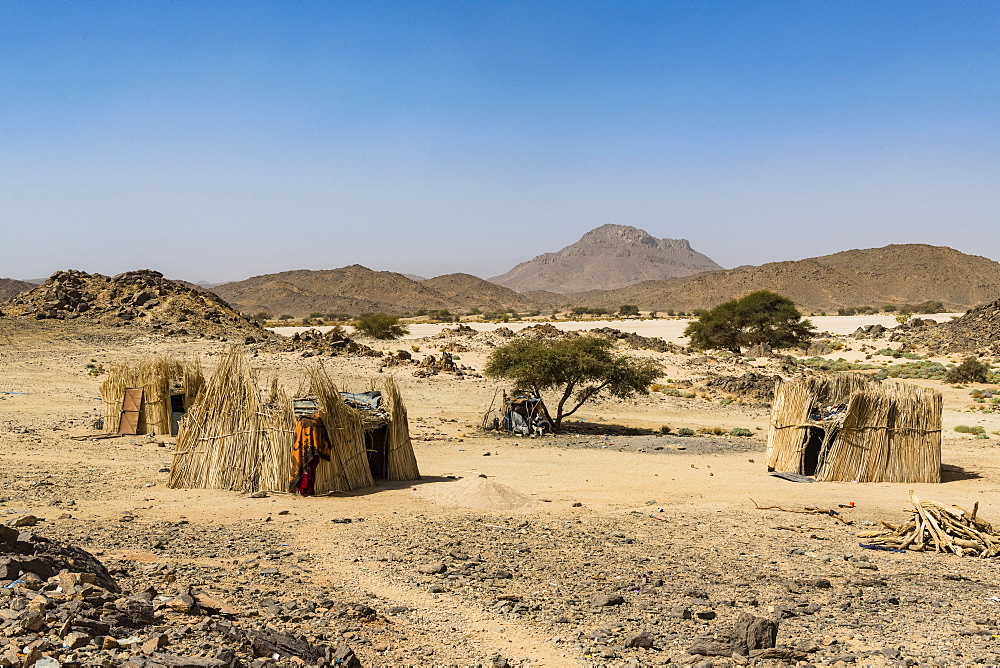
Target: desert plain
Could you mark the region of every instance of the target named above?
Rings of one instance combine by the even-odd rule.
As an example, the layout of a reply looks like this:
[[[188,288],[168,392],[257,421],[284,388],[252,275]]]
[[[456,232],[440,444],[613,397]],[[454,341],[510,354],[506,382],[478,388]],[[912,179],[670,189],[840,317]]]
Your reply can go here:
[[[481,430],[482,418],[503,385],[478,373],[495,341],[494,333],[448,334],[441,325],[414,326],[406,340],[365,343],[389,353],[405,348],[416,359],[448,346],[464,374],[414,375],[415,366],[387,366],[380,357],[312,356],[255,345],[247,346],[255,368],[294,388],[306,364],[324,364],[345,389],[364,387],[378,374],[392,373],[402,388],[422,479],[314,498],[278,493],[255,499],[232,491],[167,488],[175,439],[161,435],[94,439],[102,378],[87,368],[155,354],[201,359],[208,372],[231,343],[69,322],[4,322],[0,339],[0,525],[31,515],[39,520],[29,531],[88,550],[105,564],[126,594],[145,591],[157,610],[155,620],[137,635],[66,649],[54,635],[42,647],[65,665],[302,665],[332,662],[334,653],[365,666],[952,665],[1000,664],[1000,581],[994,561],[925,552],[896,553],[864,549],[856,533],[908,517],[908,494],[968,508],[978,502],[980,517],[1000,522],[1000,465],[995,454],[1000,417],[979,411],[968,395],[982,386],[913,379],[944,394],[943,480],[941,484],[796,483],[768,475],[764,455],[769,406],[758,399],[702,388],[706,376],[781,373],[778,359],[637,350],[662,362],[665,381],[694,391],[591,401],[569,420],[567,432],[535,439]],[[713,649],[744,613],[778,621],[777,648],[754,656],[719,656]],[[326,660],[261,656],[232,628],[263,628],[327,650]],[[832,359],[886,347],[884,341],[856,339],[848,334],[879,316],[854,316],[816,323],[842,345]],[[166,603],[189,591],[209,592],[226,610],[179,610]],[[17,665],[26,638],[10,630],[0,641],[0,665]],[[643,335],[678,340],[680,321],[638,321]],[[977,440],[952,430],[959,424],[982,425],[990,438]],[[748,438],[728,435],[734,427],[754,433]],[[787,512],[807,509],[833,510],[835,514]],[[681,427],[700,433],[677,437]],[[176,657],[162,664],[148,656]]]

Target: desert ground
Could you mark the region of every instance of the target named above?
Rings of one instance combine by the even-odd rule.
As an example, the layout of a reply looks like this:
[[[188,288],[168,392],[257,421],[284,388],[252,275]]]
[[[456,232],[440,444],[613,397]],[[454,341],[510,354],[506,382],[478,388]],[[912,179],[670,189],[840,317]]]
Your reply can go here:
[[[252,351],[254,366],[294,388],[304,365],[322,363],[350,390],[383,373],[393,373],[404,392],[422,480],[321,497],[270,494],[262,499],[220,490],[169,489],[166,485],[174,440],[169,437],[127,436],[92,441],[100,413],[99,376],[88,375],[86,366],[161,353],[200,358],[208,370],[229,344],[39,322],[2,325],[0,344],[0,525],[30,514],[41,519],[30,531],[89,550],[107,566],[126,592],[153,591],[154,601],[167,601],[195,586],[226,602],[230,615],[195,615],[164,607],[140,638],[62,650],[51,639],[43,654],[59,653],[62,665],[119,665],[148,651],[151,632],[160,652],[203,659],[169,665],[235,665],[223,651],[245,652],[231,633],[232,624],[272,629],[304,639],[314,646],[349,647],[364,666],[940,665],[1000,664],[1000,577],[992,561],[923,552],[894,553],[862,549],[855,533],[908,518],[908,494],[969,508],[978,501],[980,516],[1000,523],[1000,469],[997,413],[974,412],[969,392],[986,386],[953,387],[939,381],[916,381],[945,395],[942,484],[795,483],[768,475],[764,462],[767,405],[705,392],[690,397],[651,393],[631,400],[594,400],[573,417],[568,433],[534,439],[496,435],[478,428],[500,385],[479,375],[490,348],[468,341],[454,356],[467,373],[415,377],[410,366],[386,367],[374,357],[303,357],[300,352]],[[775,360],[636,351],[660,359],[670,382],[697,382],[708,373],[776,372]],[[714,657],[710,647],[743,613],[778,620],[777,651],[753,657]],[[364,343],[388,351],[411,350],[415,358],[434,353],[448,340],[437,325],[413,326],[406,341]],[[577,327],[606,326],[679,341],[682,321],[584,323]],[[0,666],[18,665],[25,640],[8,626],[0,630]],[[661,428],[749,428],[754,437],[662,435]],[[813,318],[819,329],[844,336],[875,317]],[[827,356],[846,358],[887,343],[844,338],[845,349]],[[836,510],[837,516],[758,509],[756,505]],[[977,440],[952,430],[959,424],[982,425],[991,437]],[[263,658],[253,665],[300,665],[320,662]]]

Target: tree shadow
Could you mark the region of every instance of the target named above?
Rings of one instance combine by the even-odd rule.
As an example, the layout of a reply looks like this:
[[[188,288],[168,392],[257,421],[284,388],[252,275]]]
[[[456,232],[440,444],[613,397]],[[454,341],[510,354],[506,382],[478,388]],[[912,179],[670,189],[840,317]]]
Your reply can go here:
[[[960,466],[947,464],[942,464],[941,469],[941,483],[954,482],[964,480],[971,480],[980,479],[984,476],[975,471],[971,471]]]
[[[637,436],[652,435],[660,433],[658,430],[606,423],[571,421],[567,420],[562,423],[560,431],[556,434],[593,435],[628,436]]]

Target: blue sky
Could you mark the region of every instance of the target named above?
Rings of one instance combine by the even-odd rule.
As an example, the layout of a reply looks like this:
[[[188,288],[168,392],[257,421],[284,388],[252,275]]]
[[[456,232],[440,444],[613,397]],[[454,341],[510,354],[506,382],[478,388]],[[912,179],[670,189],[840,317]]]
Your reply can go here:
[[[931,242],[1000,260],[1000,2],[436,2],[192,2],[3,0],[0,11],[0,275],[34,279],[66,267],[109,273],[149,266],[179,279],[220,281],[294,268],[332,268],[354,263],[429,276],[461,270],[489,278],[541,252],[558,250],[604,222],[635,225],[659,237],[684,238],[725,267],[802,258],[853,248]]]

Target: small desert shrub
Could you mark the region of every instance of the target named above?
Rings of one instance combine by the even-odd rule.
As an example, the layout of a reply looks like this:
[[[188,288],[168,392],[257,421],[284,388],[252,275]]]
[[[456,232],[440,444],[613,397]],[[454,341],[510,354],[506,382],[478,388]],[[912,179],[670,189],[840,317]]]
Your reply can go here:
[[[957,425],[953,430],[959,433],[974,434],[984,434],[985,432],[984,427],[977,425],[972,426],[964,425]]]
[[[697,430],[700,433],[711,435],[724,435],[726,432],[725,428],[717,427],[701,427]]]
[[[421,348],[419,345],[413,344],[415,345],[411,345],[411,350],[414,352],[419,352]]]
[[[720,400],[720,404],[723,405],[728,405],[733,403],[734,399],[729,397],[725,397]]]
[[[692,429],[688,428],[680,428],[677,432],[677,436],[694,436],[696,432]]]
[[[944,380],[949,370],[938,362],[927,360],[922,360],[892,365],[887,369],[887,375],[891,378],[904,378],[902,379],[914,378],[938,380]]]
[[[974,435],[974,439],[989,439],[989,436],[985,433],[982,433]]]
[[[729,433],[730,436],[737,437],[749,437],[753,436],[753,432],[751,430],[744,428],[737,428],[732,429]]]
[[[662,392],[664,388],[664,386],[658,383],[654,383],[649,386],[649,391],[652,392]]]
[[[956,367],[948,371],[945,379],[947,383],[987,382],[989,367],[986,363],[980,361],[974,357],[969,357]]]
[[[671,433],[672,429],[669,425],[662,425],[659,429],[660,433],[664,435],[667,435]]]

